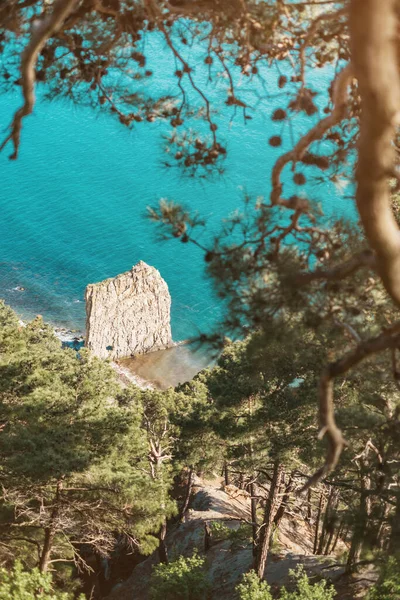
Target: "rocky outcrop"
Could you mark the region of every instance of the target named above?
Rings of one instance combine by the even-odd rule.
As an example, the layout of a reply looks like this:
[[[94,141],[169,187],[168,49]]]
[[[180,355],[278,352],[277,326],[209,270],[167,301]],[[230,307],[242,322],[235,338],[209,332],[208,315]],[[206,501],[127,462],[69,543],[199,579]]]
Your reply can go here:
[[[140,261],[132,270],[105,281],[87,286],[85,295],[86,305],[86,345],[96,355],[102,358],[114,358],[127,357],[167,348],[172,345],[170,318],[171,297],[166,283],[156,269]]]
[[[205,550],[205,526],[215,522],[237,531],[240,525],[251,524],[250,499],[243,491],[233,486],[223,486],[220,479],[207,482],[195,477],[191,507],[185,513],[183,522],[169,524],[166,542],[173,560],[180,555],[187,557],[193,555],[194,548],[198,550],[199,554],[207,559],[207,575],[211,584],[208,599],[213,600],[232,600],[237,597],[234,591],[243,574],[252,568],[253,560],[251,544],[245,539],[224,537],[211,539],[211,545]],[[320,575],[334,579],[342,575],[344,570],[335,557],[324,557],[329,563],[323,563],[320,556],[312,556],[314,528],[303,519],[301,505],[305,503],[300,499],[291,508],[291,514],[284,516],[279,529],[275,534],[273,551],[268,561],[265,577],[271,586],[288,585],[290,581],[289,571],[303,564],[307,573],[312,576]],[[159,563],[158,551],[136,566],[131,575],[125,582],[117,584],[106,600],[149,600],[151,575],[154,565]],[[342,552],[346,548],[343,543],[340,548]]]

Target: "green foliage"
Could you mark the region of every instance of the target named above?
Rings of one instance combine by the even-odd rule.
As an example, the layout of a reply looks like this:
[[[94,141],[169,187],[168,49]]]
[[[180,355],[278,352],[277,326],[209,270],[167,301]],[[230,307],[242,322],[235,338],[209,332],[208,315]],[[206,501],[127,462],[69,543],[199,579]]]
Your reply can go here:
[[[333,586],[327,584],[326,580],[323,580],[314,584],[311,584],[303,566],[299,566],[295,571],[289,571],[290,575],[296,580],[296,591],[290,592],[283,588],[281,592],[280,600],[332,600],[336,596],[336,592]]]
[[[270,590],[270,588],[266,581],[263,581],[259,579],[255,571],[251,571],[248,573],[244,574],[241,583],[237,585],[235,589],[238,594],[240,600],[273,600]]]
[[[294,592],[289,592],[283,587],[280,592],[279,600],[333,600],[336,594],[333,586],[328,586],[326,581],[324,580],[314,584],[311,584],[307,575],[303,567],[299,567],[296,571],[290,571],[290,575],[296,580],[296,588]],[[243,576],[242,582],[236,588],[240,600],[272,600],[273,596],[271,594],[269,586],[266,582],[259,579],[253,570]]]
[[[231,550],[234,551],[240,548],[245,547],[251,542],[252,538],[252,530],[251,526],[246,523],[241,523],[237,529],[230,530],[228,538],[231,542]]]
[[[231,531],[229,527],[226,526],[223,522],[219,521],[212,521],[210,524],[210,528],[213,540],[216,541],[220,541],[228,539],[229,536]]]
[[[400,562],[393,557],[390,557],[383,569],[378,583],[374,586],[368,595],[368,600],[400,600]]]
[[[156,565],[153,569],[150,585],[150,594],[151,600],[206,600],[209,588],[209,584],[206,577],[205,568],[205,559],[199,556],[195,553],[192,557],[188,558],[181,556],[176,560],[167,564],[162,564]]]
[[[41,573],[36,567],[30,571],[24,571],[21,563],[17,560],[11,572],[4,569],[0,569],[0,600],[35,600],[39,598],[42,600],[73,600],[74,597],[77,600],[84,600],[83,595],[78,598],[74,595],[64,592],[58,592],[53,589],[52,578],[51,573]]]
[[[252,533],[251,526],[246,523],[240,523],[239,527],[235,528],[231,528],[219,521],[211,521],[210,526],[213,541],[218,542],[228,540],[231,544],[230,550],[236,550],[241,547],[248,545],[251,540]]]
[[[165,411],[158,415],[151,411],[141,395],[129,403],[124,401],[127,391],[123,394],[111,366],[82,349],[79,358],[73,350],[63,350],[51,329],[39,318],[22,327],[11,310],[0,302],[0,422],[3,426],[0,438],[1,465],[0,470],[0,533],[6,544],[0,548],[2,560],[9,562],[21,557],[30,568],[38,565],[38,555],[44,559],[45,532],[51,530],[51,547],[48,559],[59,558],[72,559],[79,550],[74,540],[90,544],[92,549],[105,554],[113,549],[116,535],[123,531],[129,544],[133,542],[145,553],[151,553],[158,545],[156,534],[162,522],[174,512],[175,503],[167,497],[172,475],[168,468],[163,468],[163,477],[154,477],[154,465],[149,453],[150,442],[145,417],[152,427],[165,422]],[[35,545],[39,552],[31,552]]]

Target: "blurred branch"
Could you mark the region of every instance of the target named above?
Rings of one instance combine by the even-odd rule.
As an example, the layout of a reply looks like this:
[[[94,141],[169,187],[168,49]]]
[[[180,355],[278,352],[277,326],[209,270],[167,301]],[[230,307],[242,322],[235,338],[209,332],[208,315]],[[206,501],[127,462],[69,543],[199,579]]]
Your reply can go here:
[[[358,344],[356,348],[335,362],[329,364],[324,370],[320,378],[319,395],[319,416],[321,429],[319,435],[320,440],[326,436],[328,443],[328,449],[325,463],[308,481],[299,492],[303,492],[323,479],[336,467],[342,451],[346,444],[341,431],[336,424],[334,412],[334,378],[344,374],[368,357],[388,349],[400,347],[400,321],[377,336]]]
[[[352,61],[361,99],[361,111],[356,178],[357,187],[356,196],[357,206],[367,239],[376,254],[379,272],[385,287],[396,304],[400,306],[400,231],[392,209],[389,180],[395,164],[395,147],[393,142],[400,122],[400,83],[398,53],[398,0],[388,0],[383,11],[380,0],[351,0],[350,5],[350,29]]]
[[[65,20],[71,13],[81,0],[55,0],[52,6],[52,12],[48,15],[44,15],[40,20],[34,20],[31,29],[31,37],[25,49],[22,54],[21,63],[22,91],[24,102],[20,109],[17,110],[10,126],[10,133],[0,146],[0,152],[10,140],[14,146],[14,152],[10,155],[10,159],[17,160],[20,141],[20,136],[23,118],[32,113],[35,102],[35,97],[34,90],[36,79],[35,69],[38,57],[41,51],[51,36],[61,27]]]
[[[293,149],[279,157],[274,166],[272,172],[272,188],[270,199],[272,205],[281,205],[296,210],[299,208],[305,209],[308,204],[307,201],[296,196],[292,199],[286,200],[281,198],[282,189],[281,176],[283,170],[286,165],[291,162],[295,163],[300,160],[311,143],[322,138],[327,131],[342,121],[345,116],[347,111],[348,93],[348,87],[353,75],[352,67],[349,63],[343,70],[338,73],[333,85],[333,109],[330,115],[321,120],[300,139]]]
[[[294,283],[297,285],[305,285],[316,280],[327,280],[334,281],[341,280],[357,271],[361,268],[366,267],[372,269],[376,269],[376,260],[373,252],[369,250],[365,250],[344,263],[340,264],[328,269],[324,268],[319,268],[314,271],[302,273],[300,273],[294,277]]]
[[[300,75],[303,88],[305,85],[306,53],[307,49],[308,48],[313,37],[317,31],[320,24],[323,22],[330,20],[339,20],[341,16],[347,13],[347,8],[343,8],[339,10],[334,12],[330,11],[317,16],[311,24],[308,30],[300,49],[299,57],[300,61]]]

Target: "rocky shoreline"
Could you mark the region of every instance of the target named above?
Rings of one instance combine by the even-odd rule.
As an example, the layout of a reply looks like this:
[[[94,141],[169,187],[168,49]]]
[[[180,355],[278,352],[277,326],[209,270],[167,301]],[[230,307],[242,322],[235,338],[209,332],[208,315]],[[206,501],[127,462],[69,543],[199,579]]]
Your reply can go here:
[[[85,341],[85,337],[84,332],[77,330],[65,328],[57,326],[52,326],[55,335],[61,342],[66,343],[72,343],[77,340],[83,344]]]

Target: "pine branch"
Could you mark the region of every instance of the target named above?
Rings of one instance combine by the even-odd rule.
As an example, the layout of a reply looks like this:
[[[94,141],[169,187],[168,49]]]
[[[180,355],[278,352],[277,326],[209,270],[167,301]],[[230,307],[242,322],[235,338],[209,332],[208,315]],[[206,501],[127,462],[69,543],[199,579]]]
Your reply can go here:
[[[36,77],[35,70],[38,57],[45,44],[60,27],[78,4],[81,0],[55,0],[53,4],[52,12],[41,19],[40,23],[34,20],[31,30],[31,37],[27,45],[22,54],[21,63],[22,92],[24,101],[23,105],[16,112],[10,126],[10,133],[0,146],[1,152],[10,140],[14,146],[14,152],[8,157],[12,160],[17,160],[20,141],[20,137],[23,119],[32,113],[35,102],[35,87]]]
[[[301,493],[325,478],[336,466],[346,443],[341,431],[337,426],[334,411],[334,378],[345,374],[351,369],[367,358],[388,349],[399,347],[400,343],[400,323],[396,323],[389,329],[383,332],[378,336],[362,342],[354,349],[335,362],[327,365],[320,379],[319,394],[319,416],[321,429],[319,435],[320,440],[326,436],[328,447],[325,463],[307,482],[301,489]]]
[[[295,200],[284,200],[281,196],[282,190],[281,175],[284,168],[290,162],[294,163],[301,159],[311,143],[322,138],[325,133],[333,127],[341,122],[345,116],[347,111],[348,93],[348,87],[353,76],[353,71],[351,65],[349,64],[338,73],[333,85],[333,103],[334,107],[330,115],[321,120],[300,139],[293,149],[282,155],[276,162],[272,171],[272,190],[270,196],[271,204],[285,206],[288,208],[295,210],[307,208],[308,204],[306,200],[295,197]]]

